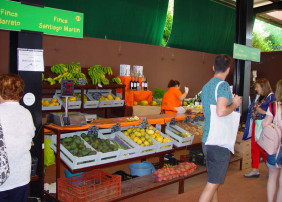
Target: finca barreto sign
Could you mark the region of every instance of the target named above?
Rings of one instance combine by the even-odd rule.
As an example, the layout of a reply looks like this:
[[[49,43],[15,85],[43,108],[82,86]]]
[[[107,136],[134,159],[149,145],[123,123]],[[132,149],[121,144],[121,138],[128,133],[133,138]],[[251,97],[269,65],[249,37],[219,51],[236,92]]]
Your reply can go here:
[[[17,31],[26,30],[42,32],[45,34],[70,37],[83,38],[83,13],[80,13],[51,8],[45,7],[38,7],[22,4],[18,2],[11,1],[5,0],[0,0],[0,29],[11,30]]]

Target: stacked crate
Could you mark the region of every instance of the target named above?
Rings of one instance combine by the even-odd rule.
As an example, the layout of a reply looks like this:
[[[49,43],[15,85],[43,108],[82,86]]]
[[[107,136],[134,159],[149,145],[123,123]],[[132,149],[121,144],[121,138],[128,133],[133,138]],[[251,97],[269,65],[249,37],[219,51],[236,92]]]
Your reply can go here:
[[[243,134],[242,130],[241,132],[240,130],[237,135],[237,137],[234,150],[235,150],[235,155],[241,156],[243,160],[242,161],[242,170],[249,169],[253,168],[252,167],[251,150],[251,139],[246,140],[242,140]]]

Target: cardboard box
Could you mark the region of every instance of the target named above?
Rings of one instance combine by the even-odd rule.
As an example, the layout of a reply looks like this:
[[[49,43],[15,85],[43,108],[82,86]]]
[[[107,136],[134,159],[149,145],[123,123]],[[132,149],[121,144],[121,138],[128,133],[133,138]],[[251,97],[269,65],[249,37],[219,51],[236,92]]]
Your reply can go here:
[[[244,159],[251,159],[251,150],[243,152],[239,152],[235,150],[235,153],[234,154],[243,158]]]
[[[130,76],[130,65],[124,64],[120,64],[120,76]]]
[[[241,154],[250,152],[251,150],[251,139],[248,140],[240,142],[236,142],[235,145],[234,149],[235,151],[236,152]]]
[[[242,165],[242,170],[249,169],[253,168],[252,167],[252,159],[250,159],[244,160],[243,158]]]
[[[138,77],[141,77],[143,74],[143,66],[133,65],[133,72],[137,74]]]

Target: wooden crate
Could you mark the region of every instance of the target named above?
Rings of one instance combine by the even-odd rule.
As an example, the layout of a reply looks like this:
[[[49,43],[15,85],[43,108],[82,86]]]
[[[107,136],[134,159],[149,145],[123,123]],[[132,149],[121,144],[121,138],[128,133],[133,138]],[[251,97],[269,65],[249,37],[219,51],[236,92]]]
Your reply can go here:
[[[236,142],[242,142],[245,140],[242,140],[244,132],[240,131],[238,131],[236,139]]]
[[[243,158],[244,159],[251,159],[251,150],[243,152],[239,152],[235,150],[235,153],[234,154]]]

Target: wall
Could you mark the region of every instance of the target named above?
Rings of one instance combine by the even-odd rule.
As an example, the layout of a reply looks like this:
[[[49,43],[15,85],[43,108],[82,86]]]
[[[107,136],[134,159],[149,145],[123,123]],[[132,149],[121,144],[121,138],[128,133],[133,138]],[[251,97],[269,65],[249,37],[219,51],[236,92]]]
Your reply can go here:
[[[261,77],[267,78],[270,82],[273,91],[275,91],[275,86],[277,81],[281,79],[282,79],[282,51],[277,51],[275,52],[265,52],[261,53],[261,62],[259,63],[253,62],[252,65],[252,70],[257,70],[257,78],[263,78]]]
[[[215,56],[216,55],[192,51],[141,44],[93,38],[86,37],[82,39],[77,39],[62,37],[49,36],[45,35],[43,41],[45,66],[51,66],[54,64],[62,63],[81,62],[82,67],[89,67],[96,64],[99,64],[112,67],[115,75],[119,74],[119,64],[141,65],[144,66],[144,73],[148,80],[150,90],[152,90],[156,87],[166,90],[169,79],[176,79],[180,81],[182,89],[182,91],[184,86],[188,86],[190,89],[189,97],[194,96],[210,78],[213,74],[212,65]]]
[[[9,72],[9,31],[2,31],[1,29],[0,34],[0,74],[4,74]]]

